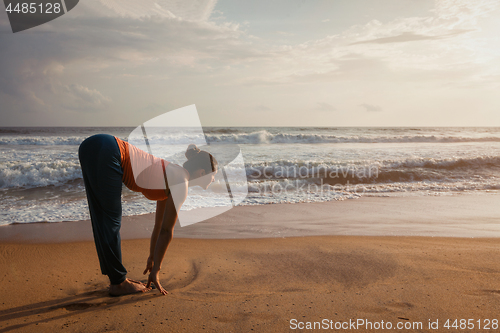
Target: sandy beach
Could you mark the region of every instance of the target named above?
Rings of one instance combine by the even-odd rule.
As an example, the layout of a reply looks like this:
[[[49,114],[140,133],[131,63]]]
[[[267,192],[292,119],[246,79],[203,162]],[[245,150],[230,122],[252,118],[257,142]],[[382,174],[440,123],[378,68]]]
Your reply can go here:
[[[443,222],[432,230],[443,233],[447,224],[462,232],[489,227],[495,237],[495,208],[491,206],[497,196],[487,196],[475,199],[463,197],[445,198],[437,203],[452,209],[414,214],[420,204],[424,206],[437,200],[397,198],[362,198],[366,203],[361,205],[354,200],[316,204],[274,205],[235,208],[226,214],[198,225],[200,229],[195,232],[195,226],[178,229],[163,265],[161,280],[170,294],[163,298],[156,290],[147,293],[114,298],[107,295],[107,280],[100,272],[93,242],[85,238],[90,229],[89,221],[47,224],[33,224],[2,227],[2,239],[0,245],[0,332],[52,332],[61,330],[71,332],[181,332],[275,332],[304,331],[315,322],[323,329],[361,331],[381,331],[381,327],[419,332],[460,331],[451,327],[445,328],[446,321],[465,319],[475,327],[468,331],[495,331],[500,299],[499,238],[480,238],[449,237],[332,235],[320,227],[329,212],[335,212],[337,218],[329,218],[345,233],[362,228],[362,222],[369,224],[376,230],[377,220],[381,231],[392,223],[394,234],[418,231],[414,224],[431,225],[431,214]],[[149,239],[127,239],[122,242],[124,262],[130,278],[146,281],[142,274],[148,254]],[[220,234],[222,239],[201,239],[199,233],[212,224],[216,230],[229,221],[242,230],[247,229],[246,239],[230,237],[230,232]],[[276,221],[281,214],[290,219],[290,226],[279,230],[286,233],[285,238],[276,236],[276,224],[258,225],[255,221]],[[146,233],[148,216],[127,218],[124,222],[125,230],[135,220]],[[73,223],[82,239],[63,238],[64,230]],[[317,221],[315,228],[303,228],[304,237],[296,237],[295,230],[299,224],[306,225],[306,221]],[[260,230],[261,236],[267,231],[268,238],[258,238],[254,235]],[[320,229],[329,236],[313,236]],[[465,209],[460,200],[466,200],[470,203]],[[454,218],[462,221],[464,228],[454,222]],[[482,205],[491,207],[489,211],[480,210]],[[367,213],[379,206],[376,215]],[[394,218],[390,221],[383,221],[389,214]],[[350,220],[337,220],[350,215]]]
[[[109,332],[135,333],[166,332],[266,333],[297,332],[500,332],[500,0],[268,1],[180,0],[141,1],[113,0],[18,1],[4,0],[5,11],[0,17],[0,333]],[[141,285],[154,281],[152,288]]]

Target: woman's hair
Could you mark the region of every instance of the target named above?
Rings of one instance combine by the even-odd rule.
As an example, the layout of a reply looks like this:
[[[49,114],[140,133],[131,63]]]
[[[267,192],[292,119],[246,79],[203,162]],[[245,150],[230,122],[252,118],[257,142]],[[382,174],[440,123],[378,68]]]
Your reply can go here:
[[[201,169],[205,170],[206,174],[217,171],[218,164],[215,158],[209,153],[205,151],[200,150],[195,144],[190,144],[186,150],[185,155],[188,160],[182,165],[191,175],[198,170]]]

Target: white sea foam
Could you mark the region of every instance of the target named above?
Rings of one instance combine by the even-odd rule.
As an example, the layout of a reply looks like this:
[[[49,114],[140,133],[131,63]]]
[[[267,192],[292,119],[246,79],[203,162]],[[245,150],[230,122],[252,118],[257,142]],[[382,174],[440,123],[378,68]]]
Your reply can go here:
[[[356,135],[307,134],[293,133],[272,133],[266,130],[261,130],[248,133],[236,133],[220,134],[207,132],[206,137],[208,143],[253,144],[306,144],[329,143],[443,143],[466,142],[500,142],[500,136],[461,136],[455,135],[451,136],[441,135],[375,135],[370,136]],[[42,145],[46,146],[63,145],[78,145],[88,136],[19,136],[5,135],[0,137],[0,145]],[[166,145],[189,144],[196,138],[188,133],[156,133],[148,136],[149,142],[159,145]]]
[[[12,161],[0,163],[0,188],[5,188],[22,187],[26,188],[33,187],[41,187],[51,185],[60,185],[70,181],[82,178],[81,169],[77,160],[57,160],[55,161],[29,162],[20,162]]]
[[[79,136],[66,137],[54,136],[0,136],[0,145],[41,145],[45,146],[68,145],[79,145],[87,137]]]
[[[221,143],[246,144],[305,144],[328,143],[409,143],[413,142],[418,143],[441,143],[464,142],[500,142],[500,137],[495,136],[479,137],[446,136],[428,135],[403,136],[395,135],[373,136],[366,136],[350,135],[350,136],[319,134],[305,134],[277,133],[273,134],[265,130],[255,132],[247,133],[207,135],[208,142]]]

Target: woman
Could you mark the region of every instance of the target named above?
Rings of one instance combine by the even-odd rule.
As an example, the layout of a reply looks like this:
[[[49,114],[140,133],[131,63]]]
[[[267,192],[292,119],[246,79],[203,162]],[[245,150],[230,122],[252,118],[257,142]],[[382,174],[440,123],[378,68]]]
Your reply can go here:
[[[217,162],[209,152],[201,151],[194,145],[189,145],[185,155],[188,159],[182,167],[151,155],[124,141],[110,135],[98,134],[88,138],[80,145],[79,156],[89,207],[95,243],[102,273],[110,278],[109,294],[115,296],[150,291],[152,282],[162,294],[166,296],[167,292],[160,284],[159,273],[164,256],[173,236],[173,229],[177,219],[177,210],[187,198],[188,186],[198,185],[206,189],[213,182],[217,167]],[[122,264],[120,239],[121,213],[121,198],[122,182],[131,190],[144,194],[148,199],[157,201],[154,227],[151,238],[149,256],[144,274],[149,272],[148,285],[126,278],[127,271]],[[175,184],[175,205],[170,189]],[[140,170],[140,175],[134,175],[133,169],[137,174]]]

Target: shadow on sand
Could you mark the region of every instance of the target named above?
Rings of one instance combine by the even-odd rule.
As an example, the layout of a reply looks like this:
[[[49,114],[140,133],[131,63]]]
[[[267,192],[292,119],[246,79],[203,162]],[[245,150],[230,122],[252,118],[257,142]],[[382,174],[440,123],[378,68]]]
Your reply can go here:
[[[54,300],[41,302],[0,311],[0,333],[24,328],[24,327],[41,323],[47,323],[56,320],[70,317],[94,311],[101,311],[113,307],[118,307],[153,298],[161,297],[161,294],[145,293],[140,293],[117,297],[109,296],[107,288],[89,292]],[[1,327],[4,322],[24,318],[24,322],[5,327]],[[65,313],[57,312],[57,314],[52,312],[62,309],[68,310]]]

